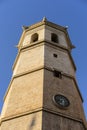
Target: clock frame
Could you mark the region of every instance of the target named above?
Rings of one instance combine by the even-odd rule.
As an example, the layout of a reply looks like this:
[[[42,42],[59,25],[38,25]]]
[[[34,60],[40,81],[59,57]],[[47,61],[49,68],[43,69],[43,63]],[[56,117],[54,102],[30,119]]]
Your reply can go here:
[[[68,98],[63,95],[59,94],[58,94],[54,96],[53,95],[53,100],[56,105],[60,108],[67,108],[70,104],[69,100],[68,99]]]

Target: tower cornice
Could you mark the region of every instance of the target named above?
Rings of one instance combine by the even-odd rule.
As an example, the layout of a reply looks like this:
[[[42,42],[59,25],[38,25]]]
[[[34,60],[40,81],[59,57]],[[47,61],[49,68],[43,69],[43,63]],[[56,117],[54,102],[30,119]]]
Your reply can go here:
[[[54,68],[49,67],[45,66],[40,66],[40,67],[30,70],[32,71],[27,71],[23,73],[18,74],[13,76],[8,88],[4,97],[4,102],[8,93],[12,83],[14,79],[25,75],[29,74],[33,72],[38,71],[42,69],[47,69],[48,71],[52,71],[53,73],[54,69]],[[83,99],[78,86],[76,80],[74,76],[64,73],[61,74],[69,78],[73,79],[73,80],[76,85],[77,90],[79,94],[82,101],[83,103]],[[61,71],[60,69],[59,71]]]
[[[8,117],[5,117],[1,119],[1,123],[0,126],[3,122],[7,121],[18,118],[29,115],[30,114],[41,112],[47,112],[52,114],[55,115],[61,116],[68,119],[78,122],[82,123],[85,129],[85,126],[83,122],[85,122],[81,119],[76,118],[72,118],[74,117],[69,115],[59,113],[55,111],[51,110],[53,109],[49,109],[42,107],[40,108],[38,108],[31,111],[27,111],[23,113],[19,113],[16,115],[14,115],[14,114]]]

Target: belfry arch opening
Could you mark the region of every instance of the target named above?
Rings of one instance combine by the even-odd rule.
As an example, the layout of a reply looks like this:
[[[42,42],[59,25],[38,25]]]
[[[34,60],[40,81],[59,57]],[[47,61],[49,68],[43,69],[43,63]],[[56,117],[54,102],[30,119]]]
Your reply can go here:
[[[56,43],[60,42],[58,40],[58,38],[57,34],[53,33],[51,35],[51,41]]]
[[[38,37],[39,37],[37,33],[36,33],[32,35],[31,38],[31,42],[35,42],[38,41]]]

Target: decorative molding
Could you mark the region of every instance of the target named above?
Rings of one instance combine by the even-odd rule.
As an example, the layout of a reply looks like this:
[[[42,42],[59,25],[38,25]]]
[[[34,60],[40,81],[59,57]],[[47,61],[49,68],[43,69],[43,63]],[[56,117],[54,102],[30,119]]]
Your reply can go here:
[[[24,51],[32,49],[36,47],[43,46],[41,45],[46,45],[56,49],[59,50],[59,49],[63,51],[67,51],[68,53],[74,68],[76,71],[76,67],[72,57],[70,53],[70,50],[66,47],[62,45],[55,43],[54,43],[50,41],[45,40],[42,40],[38,41],[34,43],[21,47],[19,51],[15,61],[13,65],[12,70],[14,70],[16,64],[19,57],[21,51]]]
[[[17,118],[18,118],[32,114],[39,112],[47,112],[51,114],[59,116],[64,117],[71,120],[76,121],[80,123],[84,124],[84,121],[82,119],[74,118],[73,116],[60,113],[61,112],[57,112],[51,109],[49,109],[42,107],[38,107],[40,108],[32,109],[31,111],[27,111],[25,112],[19,113],[15,115],[14,114],[6,117],[2,117],[1,120],[1,124],[6,121],[11,120]]]
[[[54,69],[54,68],[49,67],[42,65],[44,66],[41,66],[37,68],[33,69],[29,71],[27,71],[23,73],[18,74],[13,76],[11,80],[8,88],[4,97],[4,102],[5,100],[7,95],[12,83],[14,79],[28,74],[38,71],[42,69],[47,69],[48,71],[52,71],[53,73]],[[76,80],[74,76],[67,74],[62,72],[62,75],[67,77],[73,79],[74,82],[76,86],[76,88],[81,98],[81,99],[83,103],[83,99],[78,86]],[[57,70],[60,71],[62,70]]]

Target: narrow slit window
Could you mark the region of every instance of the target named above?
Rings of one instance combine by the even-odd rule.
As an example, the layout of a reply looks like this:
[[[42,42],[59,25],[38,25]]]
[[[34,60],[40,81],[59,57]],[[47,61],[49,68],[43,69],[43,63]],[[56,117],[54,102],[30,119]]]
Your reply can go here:
[[[51,41],[57,43],[58,43],[58,36],[56,34],[52,33],[51,36]]]
[[[36,33],[32,35],[31,38],[31,42],[35,42],[38,41],[38,34]]]
[[[56,59],[57,58],[57,54],[54,53],[53,55]]]
[[[62,77],[62,75],[60,71],[54,70],[53,74],[54,74],[55,77],[57,77],[61,79]]]

